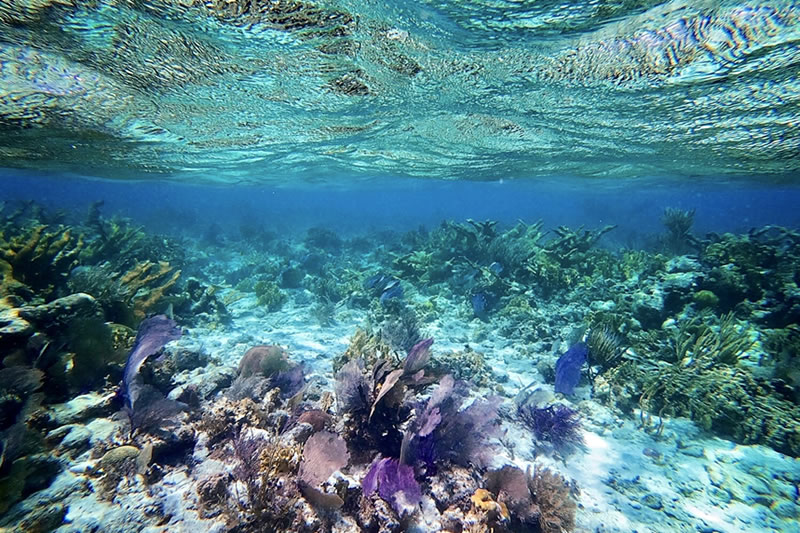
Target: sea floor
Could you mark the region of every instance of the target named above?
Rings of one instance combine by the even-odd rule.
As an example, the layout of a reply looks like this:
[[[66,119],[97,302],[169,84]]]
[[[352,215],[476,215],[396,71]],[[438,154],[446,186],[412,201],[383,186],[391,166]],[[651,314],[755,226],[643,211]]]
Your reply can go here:
[[[433,337],[433,357],[469,348],[482,354],[490,378],[471,389],[471,395],[480,399],[499,394],[503,401],[500,408],[503,434],[493,441],[490,469],[506,465],[547,467],[565,476],[577,505],[574,532],[800,532],[800,461],[761,445],[741,445],[715,436],[688,419],[647,419],[637,410],[625,415],[593,397],[592,387],[585,378],[570,397],[554,394],[552,380],[542,373],[567,347],[565,343],[539,345],[500,331],[495,321],[477,318],[467,302],[443,293],[433,298],[436,311],[420,322],[425,337]],[[0,518],[4,531],[112,532],[235,531],[228,513],[209,510],[208,498],[202,495],[208,480],[232,478],[237,462],[224,443],[214,442],[200,431],[193,437],[187,457],[164,459],[156,476],[138,467],[111,480],[101,475],[111,459],[104,451],[131,448],[128,422],[121,416],[113,387],[76,396],[70,402],[48,406],[58,426],[47,435],[54,454],[66,465],[49,486],[28,495]],[[224,274],[246,266],[247,260],[232,255],[228,260],[208,260],[193,273],[220,287],[218,296],[227,302],[227,323],[210,320],[184,326],[183,338],[167,345],[166,358],[195,353],[197,361],[185,364],[170,377],[168,398],[183,398],[187,389],[197,391],[204,407],[221,401],[247,349],[257,345],[279,345],[288,350],[290,361],[306,365],[306,397],[318,403],[336,386],[332,361],[346,351],[353,335],[369,321],[369,309],[338,302],[322,324],[310,307],[316,296],[304,288],[284,289],[287,299],[279,310],[271,311],[252,293],[240,292],[224,282]],[[577,409],[581,416],[583,445],[563,454],[532,437],[531,430],[514,416],[514,400],[522,390],[537,390],[544,396]],[[427,493],[437,489],[424,485],[421,507],[399,526],[380,530],[444,531],[446,519]],[[300,502],[309,530],[352,531],[358,527],[346,513],[328,513],[321,522],[311,504]],[[576,311],[560,302],[538,309],[551,331],[567,333],[574,325]],[[335,483],[358,488],[365,473],[365,465],[345,468],[334,474]],[[413,290],[404,296],[408,301],[429,299]],[[364,273],[376,265],[354,259]],[[209,251],[197,249],[193,255],[207,257]],[[140,457],[138,447],[124,452]]]

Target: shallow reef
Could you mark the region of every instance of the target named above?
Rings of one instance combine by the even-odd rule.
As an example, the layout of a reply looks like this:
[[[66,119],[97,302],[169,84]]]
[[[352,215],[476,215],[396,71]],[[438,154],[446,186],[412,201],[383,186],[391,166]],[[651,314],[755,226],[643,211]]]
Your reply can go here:
[[[668,210],[663,216],[665,230],[640,250],[611,247],[612,227],[546,230],[541,222],[504,227],[493,221],[444,222],[432,230],[345,236],[317,227],[298,235],[263,235],[247,230],[199,239],[154,234],[120,217],[106,218],[95,203],[86,217],[47,212],[32,202],[2,212],[0,227],[0,445],[0,527],[22,531],[55,531],[193,529],[208,531],[402,531],[503,532],[631,531],[659,521],[667,531],[786,531],[797,520],[800,444],[799,401],[800,233],[770,226],[739,235],[692,234],[693,211]],[[224,23],[279,15],[278,11],[215,10]],[[299,7],[305,30],[326,31],[322,15]],[[714,520],[710,508],[730,518],[730,530]]]

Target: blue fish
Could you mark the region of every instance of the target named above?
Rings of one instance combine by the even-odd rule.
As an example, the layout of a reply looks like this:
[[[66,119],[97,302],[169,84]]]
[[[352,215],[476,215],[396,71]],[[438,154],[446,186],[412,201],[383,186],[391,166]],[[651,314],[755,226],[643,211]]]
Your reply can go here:
[[[579,383],[581,376],[581,369],[583,365],[587,360],[588,354],[588,346],[582,342],[578,342],[573,346],[557,360],[555,367],[555,391],[567,395],[573,395],[575,386]]]
[[[363,284],[364,288],[369,289],[374,289],[378,288],[385,289],[385,286],[389,278],[385,274],[379,273],[366,279]]]
[[[498,275],[503,272],[504,269],[501,263],[494,261],[489,267],[489,268],[494,274]]]
[[[476,316],[482,319],[485,318],[488,307],[488,300],[485,293],[482,292],[474,294],[471,298],[471,303],[475,316]]]
[[[382,293],[380,297],[380,303],[385,304],[388,300],[397,298],[398,299],[403,297],[403,289],[400,284],[399,280],[395,280],[386,286]]]

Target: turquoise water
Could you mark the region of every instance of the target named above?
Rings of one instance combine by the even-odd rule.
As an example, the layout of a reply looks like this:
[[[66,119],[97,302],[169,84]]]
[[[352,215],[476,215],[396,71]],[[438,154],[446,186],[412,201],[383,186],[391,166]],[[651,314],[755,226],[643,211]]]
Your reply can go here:
[[[783,177],[798,170],[797,81],[798,6],[792,2],[533,2],[323,2],[123,1],[86,3],[14,0],[0,8],[2,26],[0,116],[5,131],[0,148],[0,165],[132,179],[147,175],[178,180],[243,183],[361,179],[384,175],[447,179],[507,179],[569,175],[616,178],[681,175]]]
[[[797,2],[427,0],[415,2],[242,0],[7,0],[0,5],[0,531],[415,532],[800,533],[800,19]]]

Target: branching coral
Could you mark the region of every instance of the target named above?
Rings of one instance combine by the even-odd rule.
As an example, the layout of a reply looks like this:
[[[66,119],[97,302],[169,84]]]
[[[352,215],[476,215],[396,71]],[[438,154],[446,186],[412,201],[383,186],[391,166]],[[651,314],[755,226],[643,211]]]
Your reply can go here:
[[[150,261],[144,261],[133,266],[130,270],[121,273],[113,270],[111,263],[106,262],[95,266],[75,269],[70,276],[69,283],[70,290],[85,292],[92,295],[100,302],[109,318],[113,321],[134,327],[146,316],[157,308],[167,292],[174,286],[181,274],[181,270],[176,270],[167,262],[154,263]]]
[[[239,519],[247,531],[288,531],[295,518],[295,504],[300,496],[295,484],[290,481],[298,470],[301,456],[299,447],[284,444],[276,434],[269,435],[264,438],[247,434],[243,429],[232,441],[233,450],[238,463],[233,472],[234,479],[245,488],[245,503],[236,498],[237,509],[228,511],[233,514],[237,511]]]
[[[73,238],[71,228],[62,226],[49,231],[47,225],[37,225],[18,231],[9,241],[5,241],[0,233],[0,262],[6,265],[0,265],[4,279],[4,289],[13,290],[15,294],[20,294],[22,288],[19,283],[46,297],[52,295],[56,288],[65,281],[68,273],[77,263],[79,254],[84,244],[82,237]],[[16,285],[11,278],[17,281]]]

